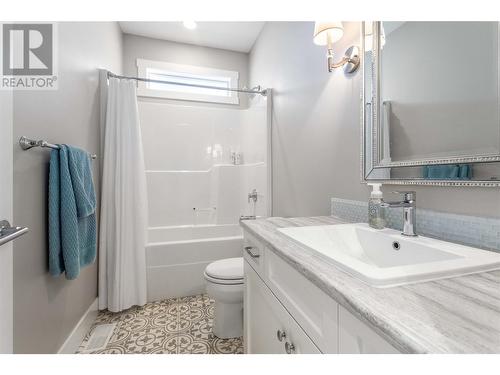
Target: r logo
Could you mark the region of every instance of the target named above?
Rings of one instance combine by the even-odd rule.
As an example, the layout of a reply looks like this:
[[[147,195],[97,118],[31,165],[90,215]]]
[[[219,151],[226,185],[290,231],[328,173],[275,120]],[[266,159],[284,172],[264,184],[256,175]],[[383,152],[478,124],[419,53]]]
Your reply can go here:
[[[3,24],[3,58],[2,62],[3,68],[3,75],[8,76],[44,76],[53,74],[53,24]]]

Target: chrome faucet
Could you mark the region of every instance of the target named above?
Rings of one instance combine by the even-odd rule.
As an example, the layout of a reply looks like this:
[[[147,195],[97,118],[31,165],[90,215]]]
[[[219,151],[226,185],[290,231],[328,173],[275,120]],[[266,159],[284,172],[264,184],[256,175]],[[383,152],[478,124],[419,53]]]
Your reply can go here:
[[[405,191],[399,192],[392,192],[403,195],[403,200],[398,202],[384,202],[380,205],[385,208],[394,208],[403,207],[403,226],[402,235],[407,236],[417,236],[416,231],[416,192],[412,191]]]

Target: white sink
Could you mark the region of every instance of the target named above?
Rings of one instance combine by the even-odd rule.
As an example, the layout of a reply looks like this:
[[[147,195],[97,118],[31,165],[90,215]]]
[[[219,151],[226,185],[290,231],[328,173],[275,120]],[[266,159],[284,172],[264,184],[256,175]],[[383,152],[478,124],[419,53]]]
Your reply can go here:
[[[378,287],[388,287],[410,283],[458,276],[467,274],[500,269],[500,253],[493,252],[437,240],[425,237],[404,237],[397,231],[390,229],[376,230],[371,228],[366,224],[342,224],[332,225],[283,228],[277,229],[293,240],[310,248],[316,255],[369,284]]]

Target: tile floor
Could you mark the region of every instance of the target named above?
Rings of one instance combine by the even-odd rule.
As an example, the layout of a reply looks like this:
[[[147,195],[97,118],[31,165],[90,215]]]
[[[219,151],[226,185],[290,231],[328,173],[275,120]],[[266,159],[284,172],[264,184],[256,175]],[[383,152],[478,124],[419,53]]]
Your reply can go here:
[[[128,354],[136,353],[149,354],[155,353],[164,354],[216,354],[243,354],[242,338],[222,339],[215,337],[212,333],[212,326],[214,310],[214,301],[206,295],[195,296],[175,298],[146,304],[142,307],[134,307],[120,313],[112,313],[106,310],[100,312],[93,326],[84,339],[77,353],[101,354],[113,354],[117,353]],[[85,351],[85,345],[96,325],[117,323],[111,338],[104,349],[93,351]]]

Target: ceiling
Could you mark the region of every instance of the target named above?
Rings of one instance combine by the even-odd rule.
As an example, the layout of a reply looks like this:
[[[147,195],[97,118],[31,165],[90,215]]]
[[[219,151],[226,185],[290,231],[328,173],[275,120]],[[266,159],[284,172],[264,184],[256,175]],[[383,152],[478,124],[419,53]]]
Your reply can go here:
[[[197,22],[197,29],[190,30],[184,27],[182,22],[120,22],[120,27],[124,33],[166,40],[196,45],[229,50],[248,53],[251,49],[261,30],[265,22]]]

